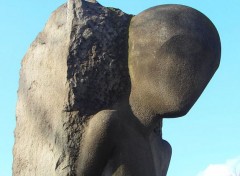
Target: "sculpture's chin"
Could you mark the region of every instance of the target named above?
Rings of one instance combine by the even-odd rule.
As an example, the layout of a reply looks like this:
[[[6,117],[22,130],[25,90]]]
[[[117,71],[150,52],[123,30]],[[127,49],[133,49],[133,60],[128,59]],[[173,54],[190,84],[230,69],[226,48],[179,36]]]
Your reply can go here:
[[[176,118],[184,116],[188,113],[190,109],[186,110],[185,110],[173,112],[165,113],[163,116],[163,118]]]
[[[167,111],[163,111],[162,113],[159,113],[159,116],[163,118],[176,118],[184,116],[189,112],[193,105],[194,105],[195,101],[194,102],[190,102],[183,104],[185,103],[180,103],[174,106],[172,106],[168,109],[165,110]]]

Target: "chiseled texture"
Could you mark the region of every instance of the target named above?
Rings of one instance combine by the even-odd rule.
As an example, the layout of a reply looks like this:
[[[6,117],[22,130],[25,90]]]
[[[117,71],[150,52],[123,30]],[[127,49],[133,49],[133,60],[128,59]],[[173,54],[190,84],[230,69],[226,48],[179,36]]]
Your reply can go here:
[[[13,175],[18,176],[37,175],[42,176],[51,175],[76,175],[75,170],[75,164],[79,149],[83,126],[86,119],[97,112],[105,108],[111,108],[120,100],[129,94],[130,84],[128,73],[127,58],[127,42],[129,22],[132,16],[128,15],[117,9],[103,7],[95,1],[73,0],[69,0],[68,2],[57,9],[51,16],[44,29],[37,37],[28,50],[22,62],[19,85],[17,108],[17,123],[15,131],[14,158],[13,167]]]
[[[75,174],[76,165],[76,161],[78,157],[79,148],[81,148],[82,142],[82,133],[84,132],[86,124],[86,120],[100,111],[106,109],[111,109],[123,99],[129,96],[130,88],[130,82],[128,70],[128,27],[132,16],[128,15],[117,9],[104,7],[94,1],[75,0],[72,4],[69,0],[69,7],[73,12],[71,32],[70,37],[69,54],[67,58],[67,64],[68,68],[67,73],[67,78],[69,85],[69,90],[67,98],[67,103],[64,109],[66,113],[66,117],[64,121],[64,128],[68,135],[67,149],[69,153],[70,172]]]
[[[129,30],[129,68],[132,88],[131,93],[130,100],[132,107],[140,115],[144,115],[148,114],[153,116],[157,114],[164,117],[177,117],[185,115],[190,109],[196,101],[212,77],[219,65],[220,59],[220,53],[221,49],[219,36],[215,27],[207,17],[198,11],[192,8],[180,5],[161,5],[146,10],[132,18]]]
[[[128,72],[127,58],[128,56],[128,27],[132,16],[124,13],[120,10],[112,8],[107,8],[99,5],[97,2],[93,3],[84,1],[75,3],[71,35],[71,44],[69,50],[69,56],[67,61],[68,65],[68,79],[70,82],[71,91],[69,95],[69,106],[65,108],[68,111],[79,111],[82,116],[95,114],[103,109],[109,108],[124,96],[128,96],[129,92],[130,82]]]

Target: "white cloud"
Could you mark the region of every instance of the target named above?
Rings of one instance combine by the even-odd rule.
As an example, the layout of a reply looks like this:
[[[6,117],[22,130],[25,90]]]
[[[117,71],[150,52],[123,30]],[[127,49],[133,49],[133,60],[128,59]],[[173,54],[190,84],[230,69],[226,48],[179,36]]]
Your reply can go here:
[[[204,171],[200,172],[197,176],[239,176],[240,174],[240,157],[236,157],[236,158],[228,160],[223,164],[210,164]]]

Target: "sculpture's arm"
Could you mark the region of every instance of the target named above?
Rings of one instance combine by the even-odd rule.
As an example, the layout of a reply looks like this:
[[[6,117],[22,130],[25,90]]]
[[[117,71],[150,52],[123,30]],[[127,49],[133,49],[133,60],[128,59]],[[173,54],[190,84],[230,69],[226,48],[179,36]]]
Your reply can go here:
[[[113,117],[113,111],[101,111],[89,120],[88,126],[86,127],[86,131],[84,132],[83,139],[81,145],[79,157],[77,163],[77,175],[82,176],[98,176],[102,174],[103,170],[106,165],[109,158],[113,150],[113,145],[112,138],[114,134],[114,132],[110,129],[113,129],[112,125]]]
[[[164,157],[162,158],[164,158],[163,165],[162,175],[165,176],[167,175],[168,168],[170,163],[172,153],[172,149],[171,146],[167,141],[163,140],[162,141],[163,149],[163,153]]]

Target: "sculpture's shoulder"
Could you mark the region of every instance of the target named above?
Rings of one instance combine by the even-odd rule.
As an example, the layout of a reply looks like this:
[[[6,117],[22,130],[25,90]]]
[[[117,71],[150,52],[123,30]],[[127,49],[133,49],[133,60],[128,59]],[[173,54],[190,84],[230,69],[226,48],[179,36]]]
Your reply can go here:
[[[93,130],[95,131],[96,135],[104,136],[112,134],[113,135],[116,128],[115,128],[119,120],[118,119],[117,111],[115,110],[102,110],[96,114],[89,120],[88,125],[88,129]]]
[[[89,123],[95,123],[101,125],[107,126],[113,123],[117,120],[118,116],[117,118],[117,111],[115,110],[103,110],[101,111],[96,114],[90,119]]]
[[[79,153],[77,169],[77,175],[89,175],[93,176],[97,175],[101,175],[102,172],[114,148],[115,144],[113,141],[113,139],[115,135],[116,134],[114,128],[115,120],[115,111],[109,110],[105,110],[99,112],[93,116],[86,122],[85,129],[83,132],[83,137],[81,147]]]

